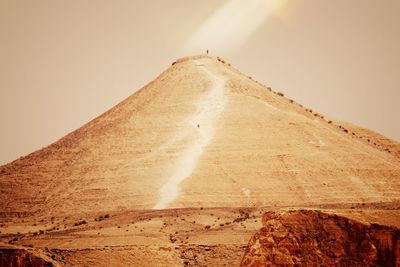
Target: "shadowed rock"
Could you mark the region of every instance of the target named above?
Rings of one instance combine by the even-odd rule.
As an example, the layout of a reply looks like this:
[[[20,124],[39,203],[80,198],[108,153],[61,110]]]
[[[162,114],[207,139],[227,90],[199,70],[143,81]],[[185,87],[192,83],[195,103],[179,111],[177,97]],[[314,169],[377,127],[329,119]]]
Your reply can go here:
[[[58,264],[54,264],[50,261],[43,258],[25,249],[9,248],[0,248],[0,266],[9,267],[45,267],[58,266]]]

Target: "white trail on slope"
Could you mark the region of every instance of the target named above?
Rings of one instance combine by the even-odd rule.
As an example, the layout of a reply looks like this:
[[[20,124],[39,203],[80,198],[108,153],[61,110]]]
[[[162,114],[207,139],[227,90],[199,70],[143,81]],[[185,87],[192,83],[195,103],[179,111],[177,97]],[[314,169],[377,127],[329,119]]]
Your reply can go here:
[[[196,133],[196,137],[191,143],[183,152],[177,161],[176,166],[172,174],[167,181],[162,187],[160,191],[161,197],[158,203],[152,209],[164,209],[175,200],[179,193],[179,187],[180,183],[192,174],[204,149],[212,139],[214,134],[213,127],[224,108],[226,100],[224,92],[225,80],[208,70],[203,64],[198,61],[194,61],[195,65],[202,69],[213,81],[211,88],[208,91],[197,104],[198,111],[194,116],[189,119],[190,128],[187,134]]]

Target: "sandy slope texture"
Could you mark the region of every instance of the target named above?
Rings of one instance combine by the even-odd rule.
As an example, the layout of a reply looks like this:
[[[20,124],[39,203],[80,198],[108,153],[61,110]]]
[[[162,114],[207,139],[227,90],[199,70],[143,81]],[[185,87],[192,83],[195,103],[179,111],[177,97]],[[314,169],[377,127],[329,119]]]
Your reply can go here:
[[[400,143],[387,137],[383,135],[366,128],[360,127],[348,122],[337,122],[338,127],[342,126],[342,129],[348,129],[348,132],[374,147],[381,150],[391,153],[396,157],[400,158]]]
[[[370,145],[362,141],[295,103],[259,84],[222,61],[208,57],[195,57],[180,60],[151,83],[109,111],[52,145],[0,168],[0,211],[54,215],[84,212],[92,210],[137,209],[155,208],[163,196],[164,188],[177,173],[184,172],[174,187],[176,193],[173,199],[169,199],[167,207],[182,207],[245,206],[279,204],[300,204],[392,201],[400,197],[400,161],[392,154]]]

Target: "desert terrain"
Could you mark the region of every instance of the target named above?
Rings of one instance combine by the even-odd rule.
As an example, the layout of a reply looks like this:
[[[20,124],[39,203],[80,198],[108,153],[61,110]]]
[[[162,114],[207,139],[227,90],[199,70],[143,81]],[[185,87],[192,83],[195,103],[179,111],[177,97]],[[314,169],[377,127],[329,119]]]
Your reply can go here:
[[[400,144],[373,131],[325,117],[245,75],[220,58],[205,56],[194,56],[180,59],[153,81],[110,110],[51,145],[0,167],[0,264],[7,266],[150,266],[257,266],[268,264],[306,264],[301,250],[287,261],[273,262],[275,253],[254,253],[254,245],[268,226],[266,216],[273,213],[294,236],[299,228],[285,223],[293,213],[299,218],[309,218],[312,233],[321,231],[319,225],[342,223],[336,232],[343,236],[347,229],[341,225],[355,224],[356,237],[343,239],[341,244],[350,244],[365,239],[368,246],[369,264],[393,266],[399,265],[400,189]],[[350,258],[346,255],[364,249],[356,248],[321,252],[323,256],[307,255],[311,261],[329,264],[364,264],[359,258]],[[364,233],[380,228],[390,233],[389,237],[377,234],[374,242]],[[393,245],[379,245],[390,239]]]

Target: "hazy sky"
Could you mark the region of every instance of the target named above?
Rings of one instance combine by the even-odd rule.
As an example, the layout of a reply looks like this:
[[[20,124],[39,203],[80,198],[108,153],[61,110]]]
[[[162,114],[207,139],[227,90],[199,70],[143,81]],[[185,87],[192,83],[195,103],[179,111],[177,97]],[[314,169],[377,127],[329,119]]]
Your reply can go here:
[[[374,130],[400,141],[400,15],[400,0],[289,0],[285,1],[251,0],[218,1],[214,0],[191,1],[187,0],[128,1],[78,0],[61,1],[45,0],[25,1],[19,0],[0,0],[0,112],[1,120],[0,143],[0,165],[52,143],[110,108],[153,79],[180,56],[204,53],[208,48],[212,55],[222,56],[235,67],[259,81],[314,110],[340,120],[345,120]]]

